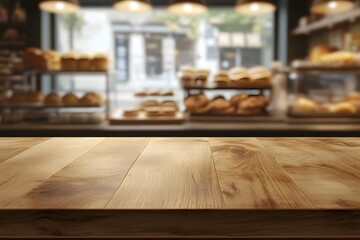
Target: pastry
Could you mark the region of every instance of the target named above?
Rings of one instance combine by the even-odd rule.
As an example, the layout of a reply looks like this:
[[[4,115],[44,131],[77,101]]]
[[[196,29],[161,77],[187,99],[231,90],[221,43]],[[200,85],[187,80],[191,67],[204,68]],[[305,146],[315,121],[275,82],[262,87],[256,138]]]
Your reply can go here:
[[[161,107],[161,110],[160,111],[162,116],[175,116],[177,112],[177,108],[173,107]]]
[[[64,105],[70,106],[74,106],[79,105],[79,98],[73,93],[69,93],[64,96],[63,95],[62,101]]]
[[[247,69],[240,67],[238,68],[234,68],[230,70],[229,71],[228,75],[230,80],[234,82],[249,81],[250,81],[250,78]]]
[[[0,22],[2,22],[3,23],[8,21],[8,9],[5,7],[0,3]]]
[[[195,72],[195,76],[194,77],[195,84],[199,84],[202,85],[206,84],[207,81],[210,73],[210,71],[206,70],[199,70]]]
[[[319,61],[320,61],[320,63],[327,65],[351,65],[358,65],[360,64],[360,60],[358,59],[357,55],[351,52],[343,51],[338,51],[336,52],[327,54],[321,57]]]
[[[61,66],[62,70],[67,71],[77,71],[78,69],[78,59],[75,53],[70,52],[65,54],[61,57]]]
[[[13,20],[11,21],[18,22],[25,22],[27,17],[26,16],[26,11],[25,9],[21,7],[19,3],[17,3],[15,8],[12,13],[11,19]]]
[[[344,103],[333,104],[335,105],[330,106],[330,111],[331,113],[342,114],[355,114],[357,111],[357,107],[352,104],[347,102],[342,102]]]
[[[44,103],[48,105],[61,105],[62,103],[62,99],[58,93],[54,92],[53,92],[49,94],[45,97]]]
[[[312,113],[316,112],[317,108],[317,104],[314,102],[306,98],[299,98],[296,102],[295,107],[295,111],[299,113]]]
[[[270,71],[263,67],[259,66],[251,68],[248,70],[251,82],[256,83],[264,82],[265,83],[270,83],[271,73]]]
[[[91,65],[92,57],[90,55],[86,54],[83,54],[79,56],[78,63],[78,70],[81,71],[91,71],[92,69],[92,63]]]
[[[142,108],[144,108],[155,107],[159,105],[160,104],[156,101],[150,100],[152,101],[147,101],[142,104]]]
[[[172,107],[178,109],[178,104],[174,101],[164,101],[161,105],[161,107]]]
[[[123,116],[128,117],[134,117],[138,116],[140,112],[139,113],[139,109],[133,108],[131,109],[124,109],[123,112]]]
[[[197,95],[188,97],[185,101],[185,105],[187,109],[191,112],[195,112],[198,109],[200,109],[206,106],[209,102],[209,100],[206,95],[202,94]]]
[[[87,92],[80,100],[80,105],[89,106],[96,105],[100,105],[104,103],[104,99],[103,98],[100,94],[93,92]]]
[[[152,91],[154,92],[150,92],[149,91],[148,96],[151,96],[156,97],[161,96],[161,92],[159,91]]]
[[[215,75],[214,80],[217,85],[220,86],[228,85],[230,82],[230,80],[227,72],[225,71],[221,71]]]
[[[192,75],[188,74],[183,74],[181,78],[181,82],[183,86],[191,86],[193,84],[193,80],[194,80]]]
[[[166,91],[168,92],[164,92],[160,95],[165,96],[170,96],[168,97],[174,96],[174,92],[172,91]]]
[[[231,106],[230,102],[225,99],[221,98],[219,98],[214,100],[209,103],[209,106],[212,112],[216,112],[215,113],[219,111],[222,111],[231,107]]]
[[[11,28],[9,29],[7,29],[3,34],[3,40],[6,41],[12,42],[14,41],[18,41],[19,39],[19,34],[18,30]]]
[[[348,93],[346,98],[347,98],[348,101],[355,102],[360,102],[360,92],[350,92],[352,93]]]
[[[248,97],[249,99],[249,95],[245,94],[239,94],[241,95],[237,95],[233,97],[232,98],[230,101],[231,105],[236,108],[239,106],[240,102],[241,102],[247,99]]]
[[[161,116],[160,107],[149,107],[151,108],[147,108],[146,111],[146,115],[149,117],[156,117]]]
[[[23,58],[23,63],[24,67],[26,70],[30,70],[39,69],[39,62],[41,61],[40,59],[42,55],[42,51],[40,49],[36,48],[28,48],[24,51]]]
[[[236,113],[236,108],[231,106],[232,107],[229,107],[224,109],[218,110],[214,110],[213,112],[214,114],[227,115],[231,115]]]
[[[109,70],[109,60],[107,55],[103,54],[98,54],[92,59],[91,63],[92,65],[92,69],[96,71],[105,71]]]
[[[327,54],[334,52],[335,50],[334,48],[326,45],[317,45],[311,49],[310,57],[310,61],[314,62],[318,62],[322,59],[321,58]]]
[[[144,97],[148,96],[147,92],[145,91],[139,91],[141,92],[136,92],[135,95],[137,97]]]
[[[36,91],[38,92],[33,92],[24,94],[24,103],[39,104],[43,103],[44,101],[44,95],[40,92]]]

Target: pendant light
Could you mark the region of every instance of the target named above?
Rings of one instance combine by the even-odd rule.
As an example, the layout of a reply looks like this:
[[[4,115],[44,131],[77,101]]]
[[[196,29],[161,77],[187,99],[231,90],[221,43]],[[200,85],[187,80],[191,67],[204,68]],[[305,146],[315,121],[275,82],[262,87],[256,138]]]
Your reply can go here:
[[[74,13],[80,9],[80,4],[79,6],[78,0],[42,0],[39,4],[39,8],[43,10],[44,11],[50,12],[56,14],[69,14]]]
[[[353,8],[354,8],[355,4],[353,0],[315,0],[312,5],[311,10],[312,13],[322,15],[327,15],[336,14],[340,13],[345,12]]]
[[[152,10],[151,4],[149,0],[116,0],[113,6],[113,8],[119,11],[129,13],[142,13],[150,11]]]
[[[208,9],[204,0],[172,0],[172,1],[168,9],[171,13],[179,15],[198,15],[205,14],[208,10]]]
[[[270,0],[238,0],[236,5],[235,7],[235,11],[240,14],[249,15],[261,15],[268,14],[272,13],[276,11],[276,7],[274,3]]]

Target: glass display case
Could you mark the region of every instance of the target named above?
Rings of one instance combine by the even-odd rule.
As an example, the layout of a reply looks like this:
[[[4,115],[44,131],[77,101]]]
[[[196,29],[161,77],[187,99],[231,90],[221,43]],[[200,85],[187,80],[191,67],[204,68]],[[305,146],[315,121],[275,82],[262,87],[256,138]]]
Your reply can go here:
[[[360,69],[343,69],[339,68],[319,69],[293,69],[289,75],[288,87],[289,91],[289,117],[292,118],[312,119],[316,118],[337,119],[348,119],[354,121],[360,121]]]

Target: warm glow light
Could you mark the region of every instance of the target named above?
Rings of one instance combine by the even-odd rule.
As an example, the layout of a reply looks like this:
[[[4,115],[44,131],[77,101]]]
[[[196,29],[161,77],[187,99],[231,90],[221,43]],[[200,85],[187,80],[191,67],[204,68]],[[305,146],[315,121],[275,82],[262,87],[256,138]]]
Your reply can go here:
[[[258,3],[252,3],[250,6],[250,10],[256,12],[254,11],[258,11],[260,7]]]
[[[338,14],[344,12],[351,10],[355,5],[354,1],[350,0],[314,0],[313,4],[311,8],[311,12],[315,14],[324,15]]]
[[[193,8],[192,4],[188,3],[187,3],[183,5],[183,9],[185,13],[186,11],[188,13],[192,11],[193,9]]]
[[[119,0],[115,2],[113,6],[116,10],[123,12],[130,13],[142,13],[146,12],[151,11],[152,8],[148,1],[126,0]]]
[[[183,15],[187,16],[194,15],[200,15],[206,13],[208,9],[203,1],[193,0],[182,1],[178,1],[174,0],[170,5],[168,9],[171,13],[179,15]]]
[[[63,10],[65,8],[65,4],[62,2],[56,2],[55,4],[55,8],[57,8],[59,10]]]
[[[332,1],[328,3],[328,7],[331,9],[333,9],[338,7],[338,3],[336,1]]]
[[[239,0],[237,4],[236,3],[235,11],[240,14],[249,15],[259,15],[273,13],[276,9],[275,5],[270,2],[271,1],[253,0],[254,1],[248,0]]]
[[[39,3],[39,8],[43,10],[43,11],[50,12],[56,14],[71,14],[77,12],[80,8],[77,1],[75,0],[44,0]]]
[[[135,11],[137,11],[140,7],[139,3],[134,1],[131,1],[129,4],[129,6],[130,10]]]

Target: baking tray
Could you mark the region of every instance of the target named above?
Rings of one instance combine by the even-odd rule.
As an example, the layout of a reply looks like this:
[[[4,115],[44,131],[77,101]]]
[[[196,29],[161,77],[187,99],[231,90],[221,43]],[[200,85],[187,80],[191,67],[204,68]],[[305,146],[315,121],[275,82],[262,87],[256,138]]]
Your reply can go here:
[[[185,114],[182,112],[177,112],[176,116],[171,117],[167,116],[151,117],[146,116],[146,112],[140,112],[139,116],[133,117],[129,117],[123,116],[123,112],[124,111],[120,110],[116,112],[111,116],[109,121],[111,125],[168,125],[175,124],[175,125],[184,123],[186,119]]]

